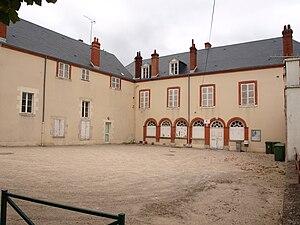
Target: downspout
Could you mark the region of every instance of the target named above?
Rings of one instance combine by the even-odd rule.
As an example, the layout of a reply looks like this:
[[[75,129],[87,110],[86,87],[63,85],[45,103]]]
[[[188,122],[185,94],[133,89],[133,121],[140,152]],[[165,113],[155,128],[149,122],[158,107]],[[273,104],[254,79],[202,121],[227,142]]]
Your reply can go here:
[[[41,133],[41,146],[44,146],[44,137],[45,131],[44,133],[45,129],[45,102],[46,86],[46,77],[47,61],[47,56],[45,56],[44,64],[44,68],[43,85],[43,99],[42,112],[42,116]]]
[[[188,73],[188,122],[187,133],[187,137],[188,139],[187,146],[191,147],[190,142],[190,73]]]

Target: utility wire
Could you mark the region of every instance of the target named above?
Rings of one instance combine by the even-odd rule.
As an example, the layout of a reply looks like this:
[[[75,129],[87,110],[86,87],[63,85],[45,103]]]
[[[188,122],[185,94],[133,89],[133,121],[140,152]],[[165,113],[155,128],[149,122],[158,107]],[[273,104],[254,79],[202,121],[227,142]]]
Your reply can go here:
[[[214,0],[213,5],[212,15],[211,19],[210,32],[209,37],[209,41],[210,43],[212,30],[214,16],[215,4],[215,0]]]

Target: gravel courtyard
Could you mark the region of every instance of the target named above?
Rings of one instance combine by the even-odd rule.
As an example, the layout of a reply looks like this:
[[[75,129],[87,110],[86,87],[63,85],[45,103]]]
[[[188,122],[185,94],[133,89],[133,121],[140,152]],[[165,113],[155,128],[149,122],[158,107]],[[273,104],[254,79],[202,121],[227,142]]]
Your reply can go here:
[[[284,186],[285,162],[274,162],[273,155],[181,148],[133,145],[99,145],[95,146],[37,147],[12,148],[0,147],[0,189],[9,189],[9,192],[41,199],[115,214],[126,213],[126,225],[152,224],[157,225],[198,225],[202,224],[227,225],[235,224],[258,225],[268,225],[281,224],[281,218]],[[21,209],[28,214],[35,224],[57,225],[62,224],[107,224],[113,221],[94,217],[19,201],[16,200]],[[8,206],[8,225],[25,224],[25,222]]]

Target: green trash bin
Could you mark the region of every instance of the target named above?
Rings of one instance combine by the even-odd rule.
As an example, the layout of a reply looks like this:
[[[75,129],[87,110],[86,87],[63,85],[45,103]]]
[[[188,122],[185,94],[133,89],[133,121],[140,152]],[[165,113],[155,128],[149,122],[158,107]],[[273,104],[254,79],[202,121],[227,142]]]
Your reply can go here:
[[[285,144],[281,143],[278,143],[274,145],[274,157],[275,161],[285,161]]]
[[[272,142],[268,141],[266,143],[265,141],[266,149],[266,154],[272,154],[273,144]]]
[[[274,154],[274,145],[281,142],[278,141],[276,142],[272,142],[271,154]]]

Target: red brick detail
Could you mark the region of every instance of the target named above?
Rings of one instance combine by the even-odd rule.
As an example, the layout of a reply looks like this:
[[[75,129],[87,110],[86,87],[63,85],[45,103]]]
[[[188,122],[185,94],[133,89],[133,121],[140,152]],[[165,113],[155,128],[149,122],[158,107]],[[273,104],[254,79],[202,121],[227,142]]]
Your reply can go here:
[[[151,54],[151,77],[154,76],[158,75],[159,73],[159,53],[158,55],[155,49],[153,54]]]
[[[0,38],[6,39],[7,37],[7,25],[4,24],[0,22]]]
[[[159,142],[160,140],[160,127],[158,124],[156,127],[156,142]]]
[[[195,118],[190,122],[189,129],[189,135],[190,133],[189,138],[190,138],[189,143],[190,145],[192,142],[192,137],[193,134],[192,129],[193,131],[192,127],[193,129],[193,124],[194,122],[199,120],[203,122],[204,124],[204,120],[201,118],[197,117]]]
[[[94,41],[92,42],[91,53],[91,61],[92,65],[96,67],[100,67],[100,44],[98,38],[94,37]]]
[[[241,99],[241,85],[244,84],[254,83],[254,84],[255,88],[254,86],[255,94],[254,92],[255,96],[255,105],[259,104],[258,103],[258,88],[257,81],[255,80],[251,80],[253,81],[242,81],[238,83],[238,104],[240,105],[242,104]]]
[[[169,90],[172,89],[178,89],[178,109],[180,106],[180,87],[178,86],[174,87],[168,87],[167,90],[167,108],[169,106],[168,102],[169,98]]]
[[[142,60],[141,53],[139,52],[137,52],[137,56],[135,58],[135,78],[140,78],[141,76],[141,72]]]
[[[229,128],[228,127],[224,127],[224,146],[228,146],[229,142]]]
[[[210,127],[207,123],[207,125],[205,125],[205,135],[204,133],[205,137],[205,145],[210,145]]]
[[[283,55],[287,57],[288,56],[292,56],[293,54],[293,42],[292,38],[293,30],[292,30],[290,25],[285,25],[284,28],[283,32],[282,30],[283,40]]]
[[[194,41],[192,38],[192,46],[190,48],[190,71],[196,70],[195,69],[197,66],[197,50],[194,43]]]
[[[151,91],[150,89],[143,89],[139,90],[139,109],[140,107],[140,93],[143,92],[148,92],[149,99],[148,100],[148,108],[150,108],[150,99],[151,101],[150,97]]]
[[[202,88],[204,87],[208,87],[212,86],[213,88],[213,106],[217,105],[216,104],[216,85],[214,84],[206,84],[204,85],[200,85],[200,107],[204,107],[202,105]]]
[[[247,127],[245,127],[244,134],[244,140],[249,140],[249,128]]]
[[[172,126],[171,124],[171,143],[175,143],[175,138],[176,126]]]

